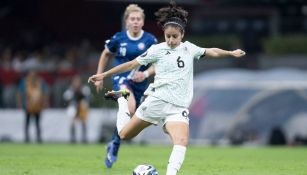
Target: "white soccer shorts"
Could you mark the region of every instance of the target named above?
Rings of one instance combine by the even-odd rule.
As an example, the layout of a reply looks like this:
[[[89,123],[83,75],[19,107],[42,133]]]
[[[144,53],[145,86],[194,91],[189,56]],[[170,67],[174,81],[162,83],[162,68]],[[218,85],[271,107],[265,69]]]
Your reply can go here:
[[[189,116],[188,118],[189,111],[187,108],[178,106],[164,101],[152,96],[148,96],[145,100],[138,108],[136,111],[135,115],[142,120],[149,122],[156,125],[160,122],[163,122],[163,125],[168,122],[171,121],[175,121],[184,122],[188,124],[189,124]]]

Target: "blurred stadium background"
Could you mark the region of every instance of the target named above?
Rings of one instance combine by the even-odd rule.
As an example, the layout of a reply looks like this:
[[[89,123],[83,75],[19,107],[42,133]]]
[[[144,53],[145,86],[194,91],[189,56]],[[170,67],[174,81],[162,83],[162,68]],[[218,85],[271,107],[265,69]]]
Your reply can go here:
[[[195,62],[195,93],[190,112],[191,124],[191,143],[198,144],[218,144],[255,145],[278,144],[299,145],[306,144],[307,138],[307,1],[302,0],[177,0],[177,3],[187,9],[190,13],[186,39],[204,47],[217,47],[227,49],[243,48],[248,54],[244,59],[209,59]],[[130,3],[137,3],[145,9],[146,17],[144,29],[156,35],[163,42],[162,31],[157,27],[153,13],[170,1],[164,0],[137,0],[133,1],[125,0],[26,0],[0,0],[0,57],[1,61],[0,76],[0,142],[23,142],[24,138],[23,127],[24,118],[22,110],[16,108],[16,94],[18,83],[28,70],[37,70],[42,78],[49,84],[49,107],[42,112],[42,135],[44,142],[69,142],[69,124],[70,120],[66,113],[67,104],[63,99],[63,92],[68,88],[71,78],[77,74],[82,76],[85,83],[88,76],[95,73],[100,54],[104,46],[104,41],[121,29],[121,16],[126,6]],[[88,138],[91,143],[103,142],[109,139],[115,126],[116,114],[116,104],[105,101],[91,86],[92,90],[88,123]],[[141,143],[169,143],[168,139],[161,130],[153,126],[135,138],[132,142]],[[110,80],[106,86],[110,88]]]

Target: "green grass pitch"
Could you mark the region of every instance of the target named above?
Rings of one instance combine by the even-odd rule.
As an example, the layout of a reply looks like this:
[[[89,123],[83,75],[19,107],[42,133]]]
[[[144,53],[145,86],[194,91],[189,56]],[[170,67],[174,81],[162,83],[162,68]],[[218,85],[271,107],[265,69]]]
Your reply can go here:
[[[103,162],[105,151],[105,145],[92,145],[46,144],[39,145],[33,144],[0,144],[0,175],[130,175],[135,166],[139,164],[146,163],[154,165],[157,169],[160,175],[164,175],[169,155],[171,151],[172,146],[150,145],[141,146],[137,145],[122,144],[119,159],[111,170],[105,168]],[[186,158],[179,175],[307,175],[307,147],[263,147],[253,148],[231,147],[190,146],[187,151]]]

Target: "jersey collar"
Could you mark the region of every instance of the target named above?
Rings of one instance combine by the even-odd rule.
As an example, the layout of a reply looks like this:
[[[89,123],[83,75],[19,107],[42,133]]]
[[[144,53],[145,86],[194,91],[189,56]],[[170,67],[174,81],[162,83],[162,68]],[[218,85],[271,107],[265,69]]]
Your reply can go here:
[[[128,37],[130,40],[134,40],[134,41],[138,40],[143,36],[144,32],[143,30],[140,31],[140,35],[137,37],[132,37],[129,33],[127,29],[126,33]]]
[[[183,43],[181,41],[180,43],[177,47],[172,49],[170,46],[168,46],[166,42],[164,42],[167,49],[174,50],[176,50],[181,47]]]

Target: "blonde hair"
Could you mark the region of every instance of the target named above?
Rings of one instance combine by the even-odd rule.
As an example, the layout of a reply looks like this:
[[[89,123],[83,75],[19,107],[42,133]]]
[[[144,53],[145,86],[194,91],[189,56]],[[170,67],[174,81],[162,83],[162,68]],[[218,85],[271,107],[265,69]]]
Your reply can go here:
[[[131,4],[127,6],[125,11],[124,14],[124,18],[126,21],[130,13],[135,12],[141,12],[143,18],[145,21],[145,17],[144,10],[136,4]]]

